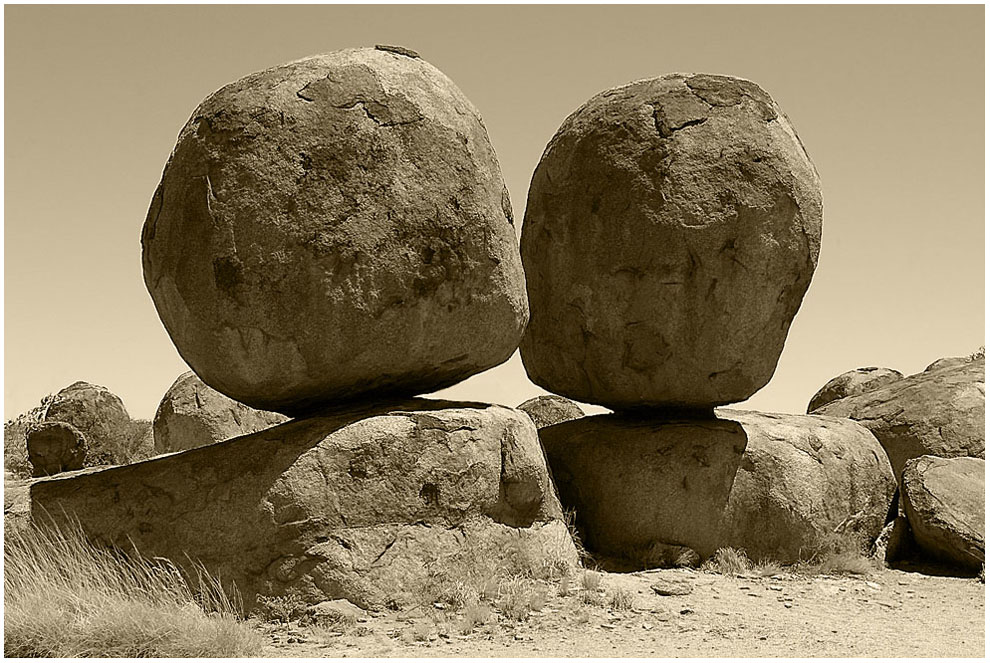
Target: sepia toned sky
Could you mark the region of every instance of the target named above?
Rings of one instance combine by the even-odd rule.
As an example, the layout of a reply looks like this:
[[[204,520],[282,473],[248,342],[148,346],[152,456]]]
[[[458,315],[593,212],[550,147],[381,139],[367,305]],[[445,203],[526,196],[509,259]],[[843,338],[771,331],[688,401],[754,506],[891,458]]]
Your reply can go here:
[[[411,47],[456,82],[483,114],[519,219],[523,218],[529,179],[549,139],[566,116],[599,90],[668,72],[705,72],[747,77],[766,89],[787,113],[820,172],[826,206],[820,263],[770,384],[740,407],[782,412],[804,412],[808,400],[827,379],[854,367],[878,365],[916,373],[938,357],[968,354],[984,343],[984,6],[14,6],[5,13],[4,418],[11,418],[76,379],[102,384],[121,396],[133,417],[151,418],[165,389],[186,369],[159,321],[141,275],[140,232],[151,197],[179,130],[202,99],[222,85],[259,69],[321,52],[386,42]],[[445,396],[515,405],[542,391],[528,381],[517,354],[509,362],[441,393]]]

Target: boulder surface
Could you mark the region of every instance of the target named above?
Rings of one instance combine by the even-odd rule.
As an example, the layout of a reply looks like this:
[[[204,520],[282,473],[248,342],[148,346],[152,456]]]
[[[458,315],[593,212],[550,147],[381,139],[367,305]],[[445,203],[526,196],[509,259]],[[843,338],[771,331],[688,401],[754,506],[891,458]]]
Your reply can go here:
[[[528,305],[509,198],[481,116],[461,91],[439,70],[402,48],[349,49],[299,60],[250,75],[217,91],[199,106],[181,132],[150,206],[142,237],[144,279],[160,316],[179,353],[207,385],[254,408],[297,416],[334,403],[370,395],[414,395],[444,388],[507,360],[515,350],[528,320]]]
[[[77,516],[90,538],[187,564],[186,554],[238,588],[249,612],[259,595],[277,596],[296,591],[309,605],[344,598],[364,608],[415,602],[430,569],[453,556],[474,564],[488,564],[509,553],[534,565],[555,559],[574,564],[576,552],[566,529],[532,421],[522,412],[501,406],[420,400],[385,407],[291,421],[261,432],[127,466],[96,471],[62,480],[40,480],[31,487],[32,518]]]
[[[281,414],[257,410],[229,398],[206,385],[191,370],[177,378],[163,398],[157,410],[154,420],[154,447],[157,454],[181,451],[211,444],[235,437],[260,431],[284,422],[288,419]]]
[[[532,316],[520,348],[523,362],[531,381],[554,393],[617,410],[650,407],[704,409],[746,399],[771,379],[791,322],[810,283],[819,256],[822,206],[818,174],[785,115],[761,87],[742,79],[711,75],[671,74],[622,86],[595,96],[564,121],[546,149],[532,179],[520,242]]]
[[[904,507],[915,542],[927,553],[935,559],[959,565],[965,568],[979,570],[985,561],[985,460],[967,457],[945,458],[923,456],[906,462],[901,481]]]
[[[44,421],[69,423],[85,435],[89,449],[87,460],[88,465],[120,464],[130,462],[140,456],[139,441],[132,438],[131,419],[121,399],[105,387],[81,381],[77,381],[57,393],[47,408]]]
[[[64,422],[51,421],[36,424],[28,430],[26,441],[29,460],[33,469],[32,476],[39,477],[84,468],[88,447],[85,436],[76,427]]]
[[[903,378],[903,374],[893,369],[874,367],[865,367],[848,371],[828,381],[812,398],[806,412],[811,413],[821,407],[838,399],[856,395],[875,389]]]
[[[913,375],[865,393],[840,399],[815,410],[815,414],[849,418],[858,421],[871,430],[886,450],[895,474],[899,477],[906,461],[924,455],[946,458],[964,456],[984,458],[985,452],[985,359],[981,357],[964,363],[951,363]]]
[[[818,416],[766,414],[719,409],[713,419],[660,421],[655,418],[616,414],[587,417],[541,429],[540,436],[564,508],[576,510],[577,524],[589,551],[634,560],[659,543],[687,547],[706,559],[722,546],[742,549],[754,560],[766,558],[793,563],[815,551],[837,530],[870,542],[881,532],[896,487],[889,463],[876,439],[863,427],[851,421]]]
[[[521,410],[527,413],[533,421],[538,429],[548,426],[583,417],[585,413],[577,404],[570,400],[556,395],[541,395],[528,400],[519,405],[517,409]]]

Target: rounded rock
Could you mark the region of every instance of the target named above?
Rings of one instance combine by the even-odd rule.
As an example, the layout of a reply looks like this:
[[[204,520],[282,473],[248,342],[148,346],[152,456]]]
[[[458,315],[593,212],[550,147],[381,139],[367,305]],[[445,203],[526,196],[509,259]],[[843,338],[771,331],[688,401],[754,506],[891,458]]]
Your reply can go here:
[[[67,471],[82,469],[85,465],[88,446],[84,434],[71,424],[55,421],[36,423],[28,432],[26,440],[29,459],[33,469],[33,477],[47,476]]]
[[[620,410],[639,407],[699,409],[744,400],[770,381],[788,330],[817,265],[821,233],[822,206],[818,174],[787,118],[762,88],[747,80],[713,75],[672,74],[623,86],[598,94],[565,120],[545,151],[531,182],[521,243],[532,317],[520,349],[529,378],[545,389],[581,401]]]
[[[903,378],[903,374],[893,369],[874,367],[863,367],[846,372],[828,381],[812,398],[806,412],[811,413],[821,407],[836,400],[874,390]]]
[[[131,437],[131,419],[121,399],[105,387],[78,380],[57,393],[48,406],[44,416],[45,421],[71,424],[85,435],[89,449],[86,460],[88,465],[121,464],[131,462],[139,454]]]
[[[153,440],[156,454],[176,452],[208,445],[232,438],[257,432],[285,422],[287,418],[283,415],[254,409],[227,397],[206,385],[190,370],[178,377],[166,393],[157,409],[153,425],[154,431]]]
[[[281,65],[243,78],[206,98],[183,128],[151,204],[142,237],[144,277],[161,319],[181,355],[207,385],[251,407],[294,415],[367,395],[407,395],[438,390],[505,361],[515,350],[528,318],[528,305],[508,194],[481,116],[461,91],[440,71],[402,48],[349,49]]]
[[[585,413],[577,404],[570,400],[556,395],[541,395],[528,400],[519,405],[517,409],[524,411],[531,418],[538,429],[583,417]]]

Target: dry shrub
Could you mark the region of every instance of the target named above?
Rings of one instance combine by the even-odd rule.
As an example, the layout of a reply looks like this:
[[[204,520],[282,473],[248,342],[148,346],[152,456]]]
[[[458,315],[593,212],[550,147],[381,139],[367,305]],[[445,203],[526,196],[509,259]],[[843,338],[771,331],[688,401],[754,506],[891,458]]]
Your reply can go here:
[[[735,548],[727,547],[717,549],[713,556],[702,565],[702,569],[706,571],[727,575],[731,575],[749,572],[752,568],[752,563],[744,551]]]
[[[836,530],[820,538],[810,550],[802,554],[803,560],[792,567],[794,571],[810,575],[833,574],[844,574],[867,575],[879,569],[882,563],[869,557],[869,539],[859,532],[851,529],[844,529],[840,526]]]
[[[503,616],[518,621],[527,620],[530,612],[542,610],[546,601],[547,591],[544,583],[521,577],[514,577],[501,584],[499,597],[496,602],[496,606]]]
[[[608,603],[612,610],[619,612],[628,611],[633,608],[634,600],[633,593],[627,589],[621,588],[614,588],[609,592]]]
[[[238,606],[224,590],[220,583],[200,568],[196,579],[189,578],[171,562],[99,548],[88,542],[78,525],[6,532],[4,548],[4,654],[13,657],[239,657],[254,655],[263,647],[262,637],[237,618]]]

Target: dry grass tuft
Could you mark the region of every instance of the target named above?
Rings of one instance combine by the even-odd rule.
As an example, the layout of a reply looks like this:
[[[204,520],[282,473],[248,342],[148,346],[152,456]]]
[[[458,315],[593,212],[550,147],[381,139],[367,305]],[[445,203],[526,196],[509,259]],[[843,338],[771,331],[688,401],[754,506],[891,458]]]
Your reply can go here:
[[[730,575],[749,572],[752,568],[752,563],[744,551],[734,548],[727,547],[717,549],[714,555],[706,561],[702,566],[703,570],[726,575]]]
[[[608,604],[614,611],[619,612],[629,611],[633,608],[634,600],[633,593],[627,589],[621,588],[614,588],[609,592],[608,599]]]
[[[4,655],[11,657],[243,657],[257,654],[263,646],[262,637],[237,618],[237,607],[217,581],[201,570],[195,581],[190,581],[173,563],[160,559],[148,560],[139,555],[125,556],[119,552],[97,548],[88,542],[78,526],[6,532],[4,550]]]

